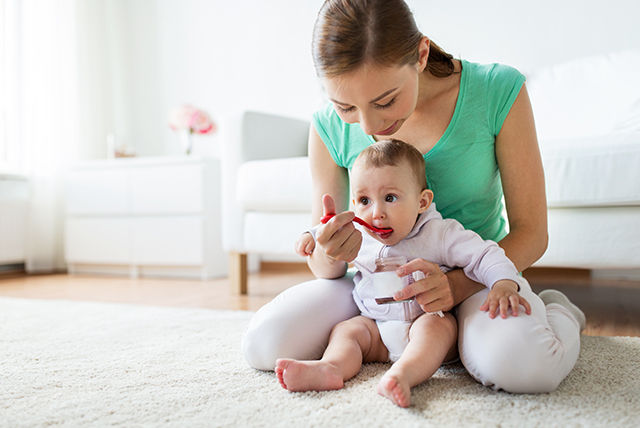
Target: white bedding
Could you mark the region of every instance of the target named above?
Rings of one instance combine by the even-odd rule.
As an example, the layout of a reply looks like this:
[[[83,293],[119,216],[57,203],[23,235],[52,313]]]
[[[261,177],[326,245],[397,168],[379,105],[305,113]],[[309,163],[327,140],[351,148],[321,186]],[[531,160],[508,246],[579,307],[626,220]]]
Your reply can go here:
[[[545,173],[548,207],[632,206],[630,205],[640,205],[640,131],[639,133],[613,134],[601,137],[590,137],[541,141],[541,149]]]

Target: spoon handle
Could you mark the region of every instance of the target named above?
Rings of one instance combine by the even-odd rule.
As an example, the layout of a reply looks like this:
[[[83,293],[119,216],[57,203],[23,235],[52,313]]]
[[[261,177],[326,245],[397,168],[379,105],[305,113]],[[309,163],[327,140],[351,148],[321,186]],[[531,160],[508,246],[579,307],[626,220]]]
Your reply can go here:
[[[358,223],[372,231],[378,233],[386,233],[394,231],[392,228],[378,228],[369,224],[357,216],[352,220]],[[321,218],[321,223],[326,224],[331,218],[335,216],[335,214],[331,213],[326,215]]]

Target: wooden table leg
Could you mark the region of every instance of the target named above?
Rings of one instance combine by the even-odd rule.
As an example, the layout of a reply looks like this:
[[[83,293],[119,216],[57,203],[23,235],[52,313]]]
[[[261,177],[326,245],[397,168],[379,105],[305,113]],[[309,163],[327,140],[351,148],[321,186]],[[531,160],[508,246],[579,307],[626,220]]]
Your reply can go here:
[[[231,252],[229,262],[229,277],[232,293],[238,295],[246,295],[247,293],[248,274],[247,259],[247,254],[243,253]]]

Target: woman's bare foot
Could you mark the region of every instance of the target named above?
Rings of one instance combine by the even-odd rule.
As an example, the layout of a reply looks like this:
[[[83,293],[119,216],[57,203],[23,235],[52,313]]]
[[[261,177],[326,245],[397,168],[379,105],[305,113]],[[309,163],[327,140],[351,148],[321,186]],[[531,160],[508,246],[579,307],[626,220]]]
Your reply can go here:
[[[290,391],[308,391],[313,390],[317,391],[341,389],[344,385],[343,379],[338,367],[326,362],[320,361],[301,361],[289,359],[278,359],[276,362],[275,372],[280,383],[284,388]]]
[[[411,402],[411,389],[408,383],[403,381],[399,376],[386,372],[377,387],[377,392],[381,395],[387,398],[400,407],[406,408],[410,406]]]

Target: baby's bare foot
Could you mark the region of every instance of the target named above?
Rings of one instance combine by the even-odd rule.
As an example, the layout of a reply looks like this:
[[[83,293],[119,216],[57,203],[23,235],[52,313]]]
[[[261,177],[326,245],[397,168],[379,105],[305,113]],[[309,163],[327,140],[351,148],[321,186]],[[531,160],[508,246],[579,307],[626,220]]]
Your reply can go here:
[[[308,391],[313,390],[317,391],[341,389],[344,385],[343,378],[337,367],[329,363],[321,361],[302,361],[287,359],[280,359],[276,361],[275,372],[280,383],[284,388],[290,391]]]
[[[411,388],[407,382],[403,382],[401,378],[392,374],[386,373],[377,386],[377,392],[381,395],[389,399],[397,405],[404,408],[410,407],[411,402]]]

